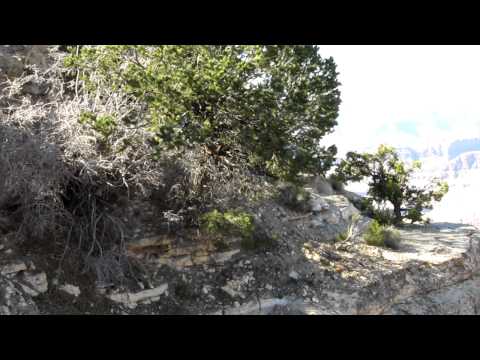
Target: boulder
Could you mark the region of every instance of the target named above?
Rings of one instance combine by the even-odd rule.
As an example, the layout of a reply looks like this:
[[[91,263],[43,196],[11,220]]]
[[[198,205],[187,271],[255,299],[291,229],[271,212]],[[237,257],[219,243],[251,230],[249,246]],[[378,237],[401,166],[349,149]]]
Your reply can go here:
[[[23,290],[28,294],[33,297],[37,296],[48,291],[48,286],[47,275],[43,272],[24,272],[21,278],[20,284]]]
[[[4,277],[0,276],[0,315],[34,315],[39,313],[38,309],[36,305],[30,296],[19,289],[17,285],[12,281]]]
[[[353,192],[347,191],[348,190],[344,190],[341,192],[341,196],[342,195],[350,201],[356,208],[361,210],[363,205],[364,197],[361,196]]]
[[[328,202],[321,197],[320,196],[316,196],[312,194],[312,196],[310,200],[310,207],[312,212],[314,213],[318,213],[329,210],[330,206]]]
[[[10,263],[4,265],[0,267],[0,274],[6,276],[16,275],[17,273],[28,270],[27,269],[27,267],[25,263],[21,261],[18,261]]]
[[[346,197],[342,195],[320,196],[313,194],[311,202],[312,208],[316,210],[310,220],[310,227],[318,229],[317,231],[321,234],[321,237],[327,241],[335,239],[341,234],[347,234],[352,226],[355,227],[355,224],[363,219],[359,211]],[[354,229],[353,233],[358,233],[364,230],[364,226],[360,227],[362,228]],[[363,221],[362,223],[369,222],[367,221]]]
[[[330,182],[322,176],[316,176],[312,182],[311,186],[314,190],[316,192],[319,194],[328,195],[332,195],[336,194]]]
[[[155,288],[151,289],[144,290],[136,293],[119,293],[113,294],[108,296],[109,299],[115,302],[120,303],[128,307],[133,309],[140,303],[147,303],[153,301],[157,301],[161,295],[165,293],[168,289],[168,284],[165,283]]]
[[[81,293],[80,288],[77,286],[76,286],[69,284],[65,284],[61,286],[58,289],[66,293],[75,297],[78,297]]]

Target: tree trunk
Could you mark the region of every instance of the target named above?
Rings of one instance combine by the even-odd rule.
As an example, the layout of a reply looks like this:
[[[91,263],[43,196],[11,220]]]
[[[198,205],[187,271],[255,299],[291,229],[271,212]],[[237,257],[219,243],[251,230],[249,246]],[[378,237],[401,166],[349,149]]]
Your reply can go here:
[[[401,211],[401,204],[399,203],[394,203],[394,221],[396,225],[401,224],[402,220]]]

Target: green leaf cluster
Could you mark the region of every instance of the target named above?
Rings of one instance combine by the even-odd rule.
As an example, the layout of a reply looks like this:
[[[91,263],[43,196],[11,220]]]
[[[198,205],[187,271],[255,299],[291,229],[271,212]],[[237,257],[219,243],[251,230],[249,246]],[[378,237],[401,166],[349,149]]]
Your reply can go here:
[[[369,245],[381,247],[386,247],[394,249],[398,249],[401,241],[400,233],[393,228],[382,225],[377,221],[373,220],[367,229],[364,235],[364,238],[367,244]]]
[[[91,112],[84,112],[80,114],[79,123],[82,124],[86,124],[90,126],[97,132],[102,136],[103,140],[107,141],[109,137],[113,134],[117,127],[116,121],[112,116],[108,115],[97,115]]]
[[[340,161],[333,176],[343,182],[354,181],[360,181],[367,177],[369,181],[368,202],[366,206],[372,210],[375,218],[384,223],[388,223],[388,217],[385,212],[373,210],[373,203],[383,204],[389,202],[393,207],[393,223],[399,224],[404,219],[409,219],[412,223],[423,221],[422,215],[423,209],[432,209],[432,201],[440,201],[448,191],[448,184],[438,180],[433,180],[427,187],[419,188],[411,183],[411,177],[414,171],[420,169],[421,165],[418,161],[413,163],[410,167],[400,160],[398,155],[394,148],[384,145],[380,145],[376,153],[361,153],[349,152],[344,159]]]
[[[222,235],[239,236],[243,238],[252,238],[255,229],[253,216],[249,213],[238,211],[229,211],[222,213],[216,209],[202,215],[200,219],[200,225],[202,230],[211,235]]]
[[[319,145],[320,139],[335,127],[340,102],[336,66],[332,58],[321,58],[317,46],[304,46],[188,45],[176,46],[110,45],[106,46],[84,46],[72,50],[71,55],[66,58],[65,65],[78,71],[87,92],[102,92],[120,93],[144,105],[144,112],[138,115],[138,121],[145,119],[156,146],[169,149],[187,147],[197,144],[212,146],[219,145],[238,150],[253,161],[249,164],[280,178],[293,179],[301,173],[323,173],[331,167],[336,153],[336,147],[325,148]],[[100,131],[104,131],[108,125],[100,125]]]

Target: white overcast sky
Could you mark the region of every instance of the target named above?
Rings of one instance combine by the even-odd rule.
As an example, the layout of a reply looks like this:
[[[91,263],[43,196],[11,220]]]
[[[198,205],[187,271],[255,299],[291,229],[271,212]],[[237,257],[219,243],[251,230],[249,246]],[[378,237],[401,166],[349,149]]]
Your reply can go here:
[[[324,57],[332,56],[336,62],[339,75],[342,102],[337,126],[333,134],[325,138],[324,144],[335,143],[339,148],[339,155],[349,150],[359,150],[382,143],[400,146],[422,147],[429,144],[434,144],[447,139],[480,137],[480,46],[442,46],[420,45],[413,46],[355,45],[346,46],[320,45],[320,54]]]

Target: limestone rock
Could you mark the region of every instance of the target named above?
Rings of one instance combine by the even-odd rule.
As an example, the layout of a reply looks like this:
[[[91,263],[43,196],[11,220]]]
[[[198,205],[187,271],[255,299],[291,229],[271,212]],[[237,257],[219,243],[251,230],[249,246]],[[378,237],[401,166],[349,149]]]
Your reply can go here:
[[[305,261],[298,265],[304,267],[311,263],[310,271],[317,269],[316,276],[319,286],[304,288],[299,298],[292,298],[251,300],[238,307],[232,307],[222,312],[226,314],[310,314],[314,315],[333,314],[480,314],[480,232],[473,227],[459,224],[444,224],[440,223],[428,226],[408,225],[399,230],[402,240],[398,250],[369,246],[362,242],[348,240],[348,250],[341,250],[341,256],[326,244],[314,243],[305,245]],[[364,227],[369,221],[360,219],[357,224],[359,228]],[[334,256],[326,256],[329,248]]]
[[[225,315],[265,315],[270,314],[275,307],[280,306],[286,306],[290,303],[289,299],[268,298],[266,299],[262,299],[258,302],[256,301],[252,301],[238,307],[235,307],[224,312]],[[223,312],[219,311],[212,315],[221,315]]]
[[[294,280],[299,280],[300,276],[296,271],[293,270],[289,273],[289,277]]]
[[[254,280],[253,273],[254,272],[248,271],[243,277],[235,279],[228,281],[226,285],[221,288],[222,290],[228,294],[233,298],[238,297],[244,298],[246,297],[243,291],[243,287],[248,286],[248,284]]]
[[[135,308],[139,303],[143,302],[154,301],[158,300],[161,295],[165,293],[168,289],[168,284],[165,283],[155,288],[141,291],[136,293],[121,293],[113,294],[108,296],[109,299],[115,302],[124,304],[130,308]]]
[[[329,210],[330,206],[328,202],[326,201],[321,197],[316,196],[312,196],[311,200],[310,198],[311,211],[315,213],[319,213],[320,212]]]
[[[222,290],[233,298],[243,295],[243,294],[235,290],[229,285],[226,285],[221,288]]]
[[[0,315],[34,315],[39,313],[38,309],[36,305],[28,294],[26,294],[19,289],[14,282],[5,278],[0,276]]]
[[[315,191],[320,194],[329,195],[334,195],[335,193],[330,182],[322,176],[316,176],[312,182],[312,186]]]
[[[344,189],[341,193],[344,197],[348,199],[357,209],[359,209],[363,206],[362,205],[364,198],[356,193],[345,190]]]
[[[0,274],[6,276],[10,275],[14,275],[20,272],[28,270],[27,269],[26,263],[19,261],[11,263],[7,264],[0,267]]]
[[[343,235],[349,233],[351,237],[353,234],[358,235],[359,232],[363,231],[366,227],[356,227],[357,222],[361,222],[365,219],[346,197],[342,195],[320,196],[317,194],[312,194],[311,204],[314,209],[313,215],[310,219],[309,227],[314,228],[325,241],[330,241],[335,239],[341,234]]]
[[[239,249],[235,249],[235,250],[228,251],[220,253],[213,254],[212,257],[215,263],[224,263],[228,261],[235,255],[239,253],[240,251]]]
[[[394,305],[384,313],[389,315],[410,314],[423,314],[432,315],[436,314],[451,315],[480,315],[480,277],[476,276],[471,279],[449,287],[425,294],[420,294]]]
[[[48,284],[47,275],[43,272],[33,273],[35,272],[24,272],[20,283],[24,291],[28,294],[33,297],[37,296],[48,291]]]
[[[332,213],[327,213],[323,218],[323,220],[327,223],[332,225],[336,225],[340,223],[341,220],[338,214]]]
[[[81,293],[80,288],[77,286],[76,286],[69,284],[65,284],[61,286],[58,289],[66,293],[75,297],[78,297]]]

